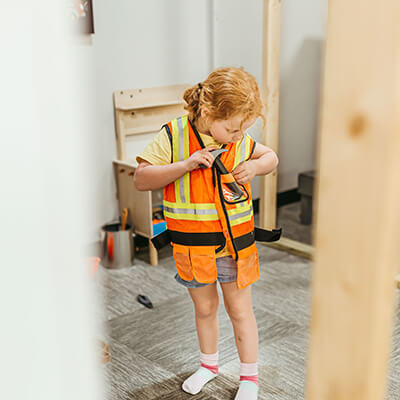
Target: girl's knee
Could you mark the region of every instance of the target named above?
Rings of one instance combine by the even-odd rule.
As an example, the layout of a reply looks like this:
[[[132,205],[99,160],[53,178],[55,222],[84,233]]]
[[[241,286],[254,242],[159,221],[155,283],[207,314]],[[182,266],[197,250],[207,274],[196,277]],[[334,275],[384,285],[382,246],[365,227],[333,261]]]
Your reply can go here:
[[[206,300],[198,304],[195,304],[195,307],[196,317],[203,319],[209,318],[214,316],[216,315],[218,311],[219,301],[218,299],[214,299],[212,300]]]
[[[253,310],[252,308],[244,307],[240,305],[231,305],[229,306],[225,305],[226,310],[232,322],[238,322],[238,323],[254,318]]]

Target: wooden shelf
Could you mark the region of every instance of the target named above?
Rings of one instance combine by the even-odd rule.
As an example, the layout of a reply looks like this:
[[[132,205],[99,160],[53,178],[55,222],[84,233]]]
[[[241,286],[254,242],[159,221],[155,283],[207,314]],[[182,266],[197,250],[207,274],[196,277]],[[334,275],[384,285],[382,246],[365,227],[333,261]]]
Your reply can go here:
[[[152,108],[184,104],[183,97],[184,91],[191,85],[184,84],[176,85],[152,88],[134,89],[120,90],[114,92],[114,102],[115,110],[124,111],[128,111],[140,109]]]
[[[144,127],[140,127],[128,129],[124,132],[125,137],[132,136],[140,134],[150,133],[157,132],[159,131],[161,127],[160,124],[153,124],[155,125]]]
[[[121,213],[124,208],[128,208],[128,222],[135,227],[135,232],[150,239],[153,235],[152,214],[153,206],[162,202],[158,195],[158,191],[137,191],[133,183],[134,174],[137,166],[136,161],[128,160],[126,152],[126,137],[154,133],[159,131],[162,125],[175,118],[185,114],[183,94],[190,85],[174,85],[155,88],[120,90],[113,93],[114,101],[115,123],[118,154],[118,160],[113,161],[114,174],[117,185],[117,196]],[[157,251],[150,241],[149,245],[150,263],[155,266],[158,262]]]
[[[175,105],[182,105],[186,103],[182,100],[178,100],[174,101],[159,103],[151,103],[140,105],[130,105],[120,106],[119,108],[115,108],[118,110],[125,111],[131,111],[141,109],[172,106]]]

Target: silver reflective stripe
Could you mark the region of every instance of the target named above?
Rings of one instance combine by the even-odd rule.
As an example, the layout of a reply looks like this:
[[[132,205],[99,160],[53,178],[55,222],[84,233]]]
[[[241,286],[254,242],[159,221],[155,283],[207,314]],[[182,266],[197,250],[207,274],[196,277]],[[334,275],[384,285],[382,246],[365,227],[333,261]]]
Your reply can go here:
[[[251,205],[250,208],[247,210],[240,213],[235,214],[233,215],[229,215],[229,219],[230,221],[234,221],[235,220],[246,216],[250,216],[252,214],[253,208]]]
[[[181,118],[177,118],[177,123],[179,134],[179,161],[183,161],[184,159],[184,132],[182,124],[182,118],[180,117]],[[182,203],[186,203],[185,193],[184,178],[184,174],[183,176],[179,178],[180,197]]]
[[[199,209],[191,208],[193,209],[185,208],[178,208],[164,207],[165,211],[175,214],[182,214],[203,215],[216,215],[218,214],[216,209]]]

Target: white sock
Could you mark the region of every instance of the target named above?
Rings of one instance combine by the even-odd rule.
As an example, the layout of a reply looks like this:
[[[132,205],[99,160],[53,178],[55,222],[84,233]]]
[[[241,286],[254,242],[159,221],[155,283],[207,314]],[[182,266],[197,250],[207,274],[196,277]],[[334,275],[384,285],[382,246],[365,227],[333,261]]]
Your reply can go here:
[[[238,391],[236,395],[235,400],[257,400],[258,394],[258,370],[257,363],[240,363],[240,383]]]
[[[256,383],[249,381],[244,380],[240,382],[239,388],[236,395],[235,400],[257,400],[258,396],[258,386]]]
[[[218,372],[218,352],[213,354],[208,354],[200,353],[200,359],[201,365],[199,369],[193,374],[184,381],[182,385],[182,389],[186,392],[194,395],[200,392],[204,385],[217,376]]]

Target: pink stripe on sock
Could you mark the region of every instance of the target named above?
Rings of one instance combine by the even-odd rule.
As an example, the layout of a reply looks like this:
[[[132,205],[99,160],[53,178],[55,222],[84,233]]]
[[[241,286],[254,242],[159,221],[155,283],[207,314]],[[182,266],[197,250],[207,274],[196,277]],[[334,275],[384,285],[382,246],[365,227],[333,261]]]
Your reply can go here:
[[[256,383],[258,386],[258,375],[253,375],[255,376],[240,376],[240,381],[250,381]]]
[[[213,373],[217,375],[218,373],[218,365],[214,366],[207,365],[203,363],[201,363],[201,366],[209,370]]]

